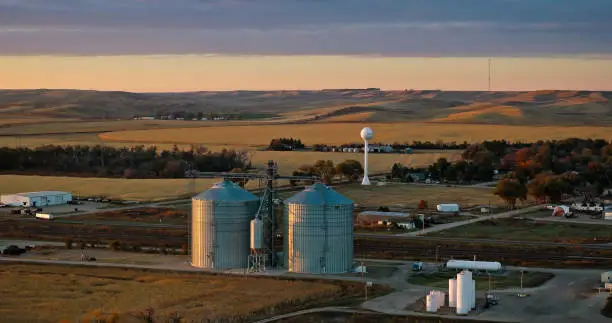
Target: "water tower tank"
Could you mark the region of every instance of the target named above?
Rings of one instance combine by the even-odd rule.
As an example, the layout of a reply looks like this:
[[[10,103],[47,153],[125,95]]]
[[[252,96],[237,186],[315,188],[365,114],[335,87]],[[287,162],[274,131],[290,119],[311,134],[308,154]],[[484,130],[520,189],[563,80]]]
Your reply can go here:
[[[212,188],[197,195],[192,200],[192,266],[202,268],[217,269],[240,268],[246,268],[248,264],[250,229],[250,222],[257,210],[259,203],[258,197],[229,181],[225,180],[215,184]]]
[[[285,245],[285,264],[290,272],[307,273],[343,273],[351,270],[353,257],[353,212],[354,206],[353,202],[325,185],[318,183],[309,187],[285,201],[284,229]]]

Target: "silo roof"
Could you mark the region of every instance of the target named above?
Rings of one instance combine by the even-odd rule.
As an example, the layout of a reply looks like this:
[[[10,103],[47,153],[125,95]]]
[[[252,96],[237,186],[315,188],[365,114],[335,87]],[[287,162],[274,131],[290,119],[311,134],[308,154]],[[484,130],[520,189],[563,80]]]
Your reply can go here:
[[[193,199],[199,200],[212,201],[234,201],[238,202],[245,201],[256,201],[260,199],[257,196],[245,190],[238,185],[228,180],[224,180],[215,184],[209,189],[193,197]]]
[[[292,197],[285,200],[285,203],[294,204],[317,205],[348,205],[354,202],[340,194],[331,188],[320,183],[317,183],[298,193]]]

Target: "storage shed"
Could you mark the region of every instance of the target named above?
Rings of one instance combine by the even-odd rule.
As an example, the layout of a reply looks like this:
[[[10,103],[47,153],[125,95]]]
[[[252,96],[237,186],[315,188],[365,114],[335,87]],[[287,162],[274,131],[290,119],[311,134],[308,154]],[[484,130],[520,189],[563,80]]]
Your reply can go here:
[[[57,205],[65,204],[69,201],[72,201],[72,194],[68,192],[56,191],[40,191],[38,192],[30,192],[4,195],[0,196],[0,203],[12,206],[25,206],[29,207],[32,206],[37,207]]]

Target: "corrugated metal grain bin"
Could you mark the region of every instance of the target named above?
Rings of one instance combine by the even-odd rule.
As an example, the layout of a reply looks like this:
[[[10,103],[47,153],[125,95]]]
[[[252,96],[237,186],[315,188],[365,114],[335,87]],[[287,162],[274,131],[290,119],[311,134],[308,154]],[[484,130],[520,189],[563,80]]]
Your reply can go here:
[[[290,272],[305,273],[343,273],[351,270],[353,257],[353,215],[354,203],[350,200],[325,185],[318,183],[309,187],[285,201],[284,233],[285,241],[285,265]]]
[[[250,232],[250,222],[254,217],[259,204],[258,197],[229,181],[225,180],[215,184],[212,188],[197,195],[192,200],[192,266],[196,267],[212,269],[246,268],[248,263]]]

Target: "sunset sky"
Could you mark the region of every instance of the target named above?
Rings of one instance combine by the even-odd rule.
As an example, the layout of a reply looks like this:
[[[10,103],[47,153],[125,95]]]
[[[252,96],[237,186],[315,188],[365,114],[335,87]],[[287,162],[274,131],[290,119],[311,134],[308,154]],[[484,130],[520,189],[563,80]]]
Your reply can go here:
[[[0,0],[0,88],[67,88],[138,91],[142,92],[250,89],[306,89],[364,87],[380,87],[386,89],[428,89],[483,90],[487,88],[487,58],[493,57],[493,90],[564,89],[612,90],[612,0],[260,0]]]

